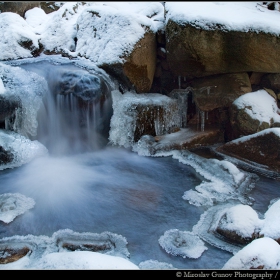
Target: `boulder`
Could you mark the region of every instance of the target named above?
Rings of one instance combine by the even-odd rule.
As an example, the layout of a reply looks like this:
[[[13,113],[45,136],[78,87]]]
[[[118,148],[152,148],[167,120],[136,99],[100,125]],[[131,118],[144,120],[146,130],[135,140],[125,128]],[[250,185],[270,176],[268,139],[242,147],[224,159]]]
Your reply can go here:
[[[248,74],[245,72],[242,73],[224,74],[195,79],[190,83],[193,88],[194,99],[196,104],[200,110],[205,111],[209,111],[213,110],[217,108],[225,107],[229,107],[235,99],[244,94],[252,91],[252,90]]]
[[[226,143],[216,149],[219,151],[230,156],[238,158],[245,161],[253,162],[258,163],[271,170],[278,172],[280,172],[280,128],[270,128],[248,136],[244,136]]]
[[[275,97],[276,97],[271,90],[263,90],[265,89],[252,92],[248,93],[236,99],[232,104],[229,109],[231,128],[232,126],[232,139],[238,138],[242,136],[253,134],[268,128],[275,127],[280,127],[280,122],[279,109],[276,102]]]
[[[280,54],[278,51],[280,44],[280,37],[276,35],[268,33],[251,31],[245,32],[239,31],[227,30],[222,26],[218,25],[207,30],[195,25],[195,22],[175,22],[169,19],[166,25],[166,39],[167,59],[170,69],[175,76],[200,77],[224,73],[254,72],[275,73],[280,73],[280,65],[278,62],[280,58]]]

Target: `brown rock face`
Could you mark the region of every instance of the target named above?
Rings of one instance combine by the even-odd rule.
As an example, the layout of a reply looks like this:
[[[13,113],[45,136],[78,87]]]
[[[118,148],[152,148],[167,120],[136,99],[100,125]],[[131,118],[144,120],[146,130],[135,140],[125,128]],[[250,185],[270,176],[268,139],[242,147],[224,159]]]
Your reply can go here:
[[[101,68],[120,81],[120,82],[125,88],[129,90],[134,89],[138,93],[146,93],[150,91],[152,85],[155,72],[156,68],[156,55],[157,51],[156,42],[156,34],[151,32],[147,32],[144,36],[135,46],[133,51],[125,57],[125,64],[118,63],[114,64],[104,64],[100,65]]]
[[[166,26],[166,39],[167,59],[172,73],[176,76],[182,76],[199,77],[223,73],[250,72],[258,72],[275,73],[280,72],[280,65],[278,62],[280,58],[280,54],[278,50],[280,45],[280,38],[271,34],[251,32],[232,31],[224,30],[222,26],[217,26],[212,30],[205,30],[187,23],[179,24],[169,19]]]
[[[204,78],[199,78],[192,81],[191,84],[194,89],[194,99],[196,103],[200,110],[205,111],[210,111],[222,107],[229,107],[233,101],[239,97],[244,94],[252,91],[252,90],[248,74],[246,73],[235,73],[231,74],[226,74],[206,77]]]
[[[280,128],[267,129],[267,133],[256,134],[247,140],[241,141],[232,141],[220,146],[217,150],[221,152],[241,159],[246,160],[268,166],[271,169],[277,172],[280,172],[280,138],[278,133],[276,133],[280,131]]]
[[[17,2],[0,2],[0,10],[2,13],[5,12],[11,12],[16,13],[23,17],[24,17],[26,11],[31,9],[35,7],[40,7],[40,2],[34,1],[19,1]]]
[[[139,93],[149,92],[152,84],[154,75],[156,67],[156,56],[157,52],[156,45],[156,36],[154,33],[148,32],[136,45],[133,51],[129,56],[123,67],[123,71],[126,76],[134,86],[136,91]]]
[[[246,108],[237,108],[235,104],[232,104],[229,111],[230,113],[230,121],[232,129],[232,139],[236,139],[237,138],[255,133],[271,127],[271,124],[267,122],[261,121],[257,119],[253,119],[246,111]]]

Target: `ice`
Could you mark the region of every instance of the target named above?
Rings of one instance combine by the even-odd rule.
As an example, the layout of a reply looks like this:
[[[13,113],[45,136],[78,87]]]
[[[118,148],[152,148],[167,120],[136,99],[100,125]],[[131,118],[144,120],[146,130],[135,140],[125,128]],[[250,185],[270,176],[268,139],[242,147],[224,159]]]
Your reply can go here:
[[[229,199],[236,199],[246,204],[251,204],[250,198],[246,197],[246,193],[253,188],[255,179],[250,174],[240,170],[233,164],[225,160],[209,159],[201,157],[186,150],[176,151],[172,152],[173,157],[178,159],[182,163],[192,166],[196,171],[202,175],[206,180],[195,188],[198,193],[197,200],[193,190],[184,192],[183,198],[193,204],[198,205],[205,202],[209,205],[213,205],[218,202],[224,202]]]
[[[6,130],[0,129],[0,146],[6,151],[12,155],[12,161],[0,165],[0,170],[17,167],[29,162],[34,159],[38,157],[44,156],[48,154],[46,147],[36,140],[33,141],[15,132]]]
[[[198,236],[191,232],[185,231],[180,231],[177,229],[172,229],[165,232],[164,235],[159,238],[159,243],[162,248],[168,253],[175,256],[180,256],[184,258],[188,257],[189,258],[193,258],[195,259],[200,257],[204,251],[208,249],[204,244],[204,243]]]
[[[137,110],[137,106],[141,105],[144,107],[152,106],[151,107],[161,106],[165,111],[163,118],[163,120],[159,120],[159,118],[156,118],[156,122],[157,132],[161,134],[170,129],[174,127],[178,126],[178,118],[176,114],[177,110],[176,100],[160,94],[156,93],[142,94],[138,94],[131,92],[127,92],[122,94],[117,90],[113,90],[112,93],[113,105],[113,109],[114,113],[111,119],[111,126],[110,131],[109,140],[112,145],[116,145],[127,148],[131,148],[135,143],[134,138],[134,134],[136,127],[136,122],[138,114]]]
[[[11,222],[18,216],[24,213],[35,206],[35,202],[33,199],[19,193],[6,193],[1,195],[0,196],[0,220],[7,224]]]
[[[48,90],[48,86],[46,80],[42,77],[32,72],[26,71],[18,67],[14,67],[0,63],[0,76],[2,76],[2,80],[6,89],[5,94],[7,97],[12,96],[16,96],[20,101],[20,106],[16,109],[15,114],[15,120],[6,120],[6,129],[12,130],[24,136],[29,137],[35,136],[37,133],[37,129],[38,125],[37,120],[37,113],[41,105],[43,96],[47,94]]]
[[[7,248],[28,248],[31,252],[17,261],[6,264],[0,264],[0,269],[70,269],[76,269],[140,269],[134,264],[127,259],[129,254],[126,247],[127,241],[123,236],[109,232],[95,233],[82,232],[82,233],[75,232],[69,229],[55,231],[51,237],[43,235],[37,236],[32,235],[7,237],[0,239],[0,253],[2,248],[5,250]],[[83,243],[86,246],[91,244],[95,244],[99,241],[112,243],[110,250],[104,253],[96,251],[94,245],[90,250],[90,246],[88,246],[88,250],[79,250],[72,251],[70,245],[83,247]],[[69,249],[65,244],[67,241],[69,245]],[[64,244],[64,249],[61,245]]]

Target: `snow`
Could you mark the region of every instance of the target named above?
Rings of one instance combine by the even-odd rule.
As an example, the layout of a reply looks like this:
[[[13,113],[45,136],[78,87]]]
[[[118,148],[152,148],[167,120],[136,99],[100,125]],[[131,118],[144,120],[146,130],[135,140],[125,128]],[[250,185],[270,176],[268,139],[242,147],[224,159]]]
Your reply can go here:
[[[226,263],[223,267],[223,269],[236,269],[240,270],[245,269],[258,268],[266,270],[271,269],[279,269],[280,257],[280,246],[274,239],[267,237],[263,237],[265,238],[260,238],[253,241],[238,252],[228,261]]]
[[[159,243],[162,248],[168,253],[175,256],[180,256],[184,258],[188,257],[191,258],[195,258],[195,259],[200,257],[204,251],[208,249],[204,244],[204,243],[198,236],[191,232],[185,231],[180,231],[176,229],[172,229],[165,232],[164,235],[159,238]]]
[[[28,210],[34,207],[35,203],[35,202],[32,198],[28,198],[25,196],[21,194],[17,193],[6,193],[1,195],[0,196],[0,221],[2,221],[7,224],[13,221],[17,216],[22,214]]]
[[[140,268],[128,260],[129,254],[126,248],[127,242],[125,238],[119,235],[109,232],[104,232],[99,234],[86,232],[82,233],[75,232],[68,229],[56,231],[51,237],[45,236],[35,236],[31,235],[23,236],[16,236],[4,238],[0,240],[0,251],[3,247],[17,250],[15,249],[28,248],[33,254],[28,253],[23,257],[16,261],[5,264],[0,264],[0,270],[19,269],[90,269],[138,269]],[[107,245],[107,251],[103,252],[103,253],[91,251],[88,249],[72,251],[63,245],[69,243],[82,248],[84,246],[95,245],[112,244],[109,249]]]
[[[261,122],[265,122],[271,125],[271,122],[280,122],[280,109],[278,108],[276,100],[265,90],[259,90],[255,92],[250,92],[243,95],[236,99],[233,103],[237,108],[242,109],[252,118],[258,120]]]
[[[270,206],[264,215],[265,218],[263,228],[262,226],[261,235],[262,233],[265,237],[269,237],[275,239],[279,239],[280,234],[280,230],[279,215],[276,213],[279,213],[280,205],[280,200],[278,199]]]
[[[252,235],[259,226],[261,223],[258,216],[257,212],[247,205],[238,204],[238,205],[232,207],[227,210],[225,218],[220,220],[219,227],[224,230],[227,230],[234,231],[243,237],[251,237]]]
[[[261,2],[251,2],[173,2],[166,2],[165,7],[167,12],[166,16],[166,20],[172,20],[176,22],[191,22],[197,26],[206,29],[215,29],[217,24],[222,25],[224,30],[246,31],[252,31],[279,34],[280,30],[280,26],[274,23],[279,20],[279,11],[272,11],[260,6]]]
[[[49,52],[55,49],[75,57],[83,56],[97,64],[122,62],[122,57],[138,41],[143,37],[143,25],[155,32],[164,28],[164,24],[170,19],[179,22],[190,22],[205,29],[214,29],[218,23],[225,30],[253,31],[280,34],[279,12],[269,10],[258,2],[165,2],[166,16],[164,20],[164,6],[159,2],[86,2],[84,6],[79,2],[66,2],[59,10],[46,15],[39,7],[26,12],[26,20],[14,13],[0,13],[0,28],[2,37],[0,43],[0,60],[7,60],[32,57],[31,51],[22,47],[19,42],[28,40],[38,49],[40,41]],[[263,265],[265,269],[279,269],[280,257],[280,245],[272,238],[279,238],[279,200],[273,203],[266,212],[262,223],[254,211],[246,210],[251,206],[229,204],[215,205],[217,201],[224,202],[231,198],[245,204],[250,204],[245,194],[249,184],[250,175],[238,169],[228,161],[208,160],[186,153],[175,151],[171,153],[159,153],[154,156],[172,156],[181,162],[191,166],[206,179],[195,190],[185,193],[182,198],[197,206],[209,207],[207,211],[201,215],[201,219],[191,232],[168,230],[159,240],[161,246],[171,254],[197,259],[206,249],[202,240],[218,247],[235,253],[233,257],[224,265],[223,269],[246,269]],[[0,245],[4,242],[20,240],[28,244],[35,243],[47,249],[40,258],[34,260],[30,254],[12,263],[0,265],[0,269],[20,269],[25,268],[48,269],[133,269],[158,267],[172,269],[170,265],[153,260],[141,263],[137,266],[129,261],[125,256],[109,255],[86,251],[65,252],[57,250],[55,243],[47,237],[26,236],[2,239]],[[280,117],[275,100],[266,91],[260,91],[243,95],[235,103],[239,106],[245,106],[249,103],[254,105],[248,112],[252,117],[265,121],[279,121]],[[43,155],[47,152],[38,142],[30,140],[16,133],[9,133],[0,130],[0,146],[12,145],[17,159],[10,167],[19,166],[39,155]],[[246,236],[256,228],[261,227],[262,238],[258,238],[242,248],[221,242],[217,244],[214,236],[201,229],[212,228],[217,225],[223,213],[228,213],[229,222],[222,225],[227,228],[233,228]],[[27,198],[22,199],[21,194],[8,194],[9,198],[3,203],[3,197],[0,197],[1,221],[12,222],[14,218],[33,207],[33,202]],[[5,94],[13,90],[16,82],[8,66],[1,65],[0,80],[0,94]],[[116,124],[121,119],[119,114],[111,135],[111,141],[122,146],[131,145],[126,139],[117,139],[118,135]],[[40,98],[44,93],[39,88],[39,95],[25,101],[23,108],[27,110],[35,97],[35,104],[40,104]],[[126,119],[120,127],[131,129],[133,120]],[[32,120],[27,120],[26,127],[31,124],[30,135],[37,126]],[[23,101],[29,96],[27,86],[23,91]],[[178,238],[179,246],[174,245],[174,233]],[[209,226],[209,215],[216,221]],[[194,242],[192,247],[183,246],[190,241]],[[273,127],[272,131],[279,135],[279,129]],[[34,75],[30,79],[38,82],[39,78]],[[121,97],[115,92],[116,99]],[[91,30],[94,24],[97,30]],[[74,39],[78,37],[77,46]],[[154,96],[156,102],[161,100]],[[30,151],[23,155],[23,151]],[[31,83],[27,80],[26,85]]]
[[[40,142],[36,140],[32,141],[24,136],[12,131],[0,129],[0,147],[3,147],[4,150],[9,152],[13,158],[11,162],[4,164],[6,163],[0,165],[0,171],[7,168],[11,168],[18,167],[22,165],[31,161],[37,157],[43,156],[49,153],[45,146],[40,143]]]

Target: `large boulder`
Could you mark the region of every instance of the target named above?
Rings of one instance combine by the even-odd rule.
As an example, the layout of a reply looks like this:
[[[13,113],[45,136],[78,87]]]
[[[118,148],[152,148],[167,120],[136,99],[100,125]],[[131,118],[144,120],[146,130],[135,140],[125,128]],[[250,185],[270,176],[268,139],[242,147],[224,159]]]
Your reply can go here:
[[[280,37],[276,35],[268,33],[249,31],[245,32],[241,31],[227,30],[222,26],[218,25],[214,28],[206,30],[199,26],[196,26],[195,22],[176,22],[169,19],[166,25],[166,36],[167,59],[170,69],[175,76],[200,77],[222,73],[255,72],[276,73],[280,72],[280,65],[278,62],[280,58],[280,54],[278,50],[280,45]]]
[[[159,22],[154,20],[152,16],[141,14],[135,21],[135,17],[129,15],[118,9],[112,7],[104,9],[99,6],[92,6],[87,8],[82,12],[77,21],[77,40],[76,53],[80,56],[88,58],[102,68],[119,81],[125,89],[132,89],[139,93],[149,92],[152,85],[156,67],[157,43],[156,36],[158,28],[156,26]],[[163,7],[159,2],[155,4],[155,15],[159,15],[163,14]],[[131,33],[131,37],[126,35]]]
[[[243,73],[224,74],[195,79],[190,83],[193,88],[194,99],[196,103],[200,110],[205,111],[209,111],[213,110],[217,108],[225,107],[229,107],[237,98],[244,94],[252,91],[252,89],[249,78],[248,74],[243,72]]]
[[[245,94],[238,98],[234,101],[229,109],[230,117],[230,121],[232,128],[232,139],[238,138],[242,136],[253,134],[262,130],[272,127],[280,127],[280,111],[278,107],[275,99],[269,91],[263,89],[255,92],[250,92]]]

